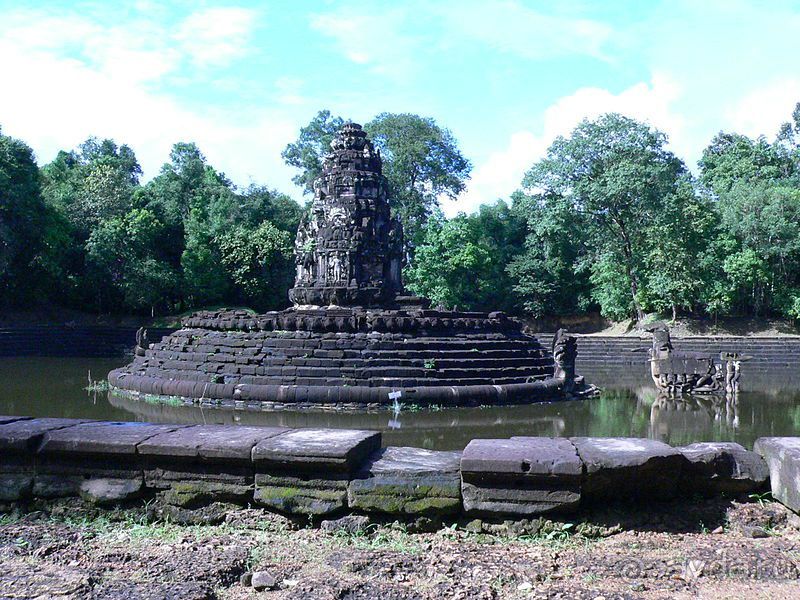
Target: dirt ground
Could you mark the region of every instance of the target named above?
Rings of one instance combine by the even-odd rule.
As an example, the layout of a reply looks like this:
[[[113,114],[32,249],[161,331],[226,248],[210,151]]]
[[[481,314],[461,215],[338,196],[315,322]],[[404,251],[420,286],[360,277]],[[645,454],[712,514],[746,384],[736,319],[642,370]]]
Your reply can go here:
[[[574,521],[538,521],[492,524],[473,521],[450,524],[434,532],[413,533],[408,525],[396,523],[370,524],[364,532],[327,531],[259,510],[215,506],[187,518],[215,522],[191,525],[171,523],[154,505],[102,511],[74,500],[35,504],[23,509],[7,507],[0,515],[0,598],[100,598],[197,600],[212,599],[434,599],[551,598],[603,600],[643,598],[800,598],[800,519],[778,504],[764,500],[739,502],[718,499],[595,510]],[[252,572],[267,571],[272,589],[259,591],[247,584]]]

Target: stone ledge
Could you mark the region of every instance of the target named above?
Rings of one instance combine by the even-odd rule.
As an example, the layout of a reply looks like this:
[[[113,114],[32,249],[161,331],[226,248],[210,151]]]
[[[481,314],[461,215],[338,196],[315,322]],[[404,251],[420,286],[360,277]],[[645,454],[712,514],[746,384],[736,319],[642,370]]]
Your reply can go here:
[[[773,496],[793,510],[800,511],[800,438],[759,438],[752,453],[736,443],[700,443],[677,449],[655,440],[624,438],[551,438],[529,437],[470,441],[463,453],[407,448],[381,448],[381,433],[363,430],[265,428],[207,425],[194,426],[4,417],[0,427],[0,500],[9,503],[31,497],[80,496],[96,504],[106,505],[161,496],[166,502],[188,508],[215,502],[253,503],[298,517],[325,517],[348,510],[409,518],[440,518],[461,513],[499,518],[521,518],[548,512],[573,512],[589,501],[666,500],[678,493],[743,494],[761,489],[769,475]]]

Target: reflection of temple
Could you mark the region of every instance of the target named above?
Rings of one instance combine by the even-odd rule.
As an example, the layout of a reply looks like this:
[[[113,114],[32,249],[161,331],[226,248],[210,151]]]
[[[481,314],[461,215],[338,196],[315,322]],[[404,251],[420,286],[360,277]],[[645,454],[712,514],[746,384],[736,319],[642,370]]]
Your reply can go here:
[[[183,320],[183,328],[160,341],[140,348],[131,364],[108,374],[110,384],[119,390],[163,396],[247,403],[263,408],[310,407],[321,405],[386,406],[394,402],[388,395],[397,393],[402,404],[475,405],[525,403],[575,397],[592,390],[575,373],[576,339],[563,331],[556,335],[551,349],[544,348],[535,337],[524,332],[521,323],[501,312],[483,313],[429,308],[427,300],[402,294],[403,229],[390,213],[380,156],[358,124],[346,124],[334,140],[315,186],[315,197],[298,230],[295,246],[296,280],[288,295],[295,305],[287,310],[256,315],[242,310],[200,311]]]

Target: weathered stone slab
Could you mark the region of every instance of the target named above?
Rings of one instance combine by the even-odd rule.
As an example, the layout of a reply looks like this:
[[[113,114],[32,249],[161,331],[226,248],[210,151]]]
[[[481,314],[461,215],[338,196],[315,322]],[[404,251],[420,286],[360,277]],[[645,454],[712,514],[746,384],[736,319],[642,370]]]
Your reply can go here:
[[[134,479],[97,478],[85,480],[80,486],[80,495],[85,500],[100,505],[108,505],[122,502],[136,498],[141,494],[143,487],[142,477]]]
[[[755,440],[754,451],[764,458],[769,468],[771,492],[773,497],[795,512],[800,512],[800,437],[765,437]]]
[[[755,452],[749,451],[739,444],[731,442],[703,442],[677,448],[689,462],[683,467],[682,487],[692,492],[713,494],[720,493],[748,493],[762,488],[769,477],[769,469],[763,458]]]
[[[59,454],[70,454],[87,455],[94,454],[135,455],[139,444],[158,434],[169,432],[186,427],[182,425],[166,425],[132,422],[90,422],[84,424],[49,432],[45,435],[41,448],[40,453],[44,455]]]
[[[388,447],[377,452],[348,486],[348,503],[350,507],[372,512],[426,516],[435,516],[458,512],[461,506],[460,469],[461,452],[446,452],[404,447]]]
[[[351,471],[359,466],[375,451],[381,447],[381,432],[361,430],[327,429],[297,429],[288,431],[259,442],[253,449],[252,458],[258,470],[275,468],[282,469],[290,469]]]
[[[584,465],[585,473],[583,492],[587,500],[605,499],[610,500],[625,500],[635,498],[670,499],[678,492],[681,473],[687,461],[678,450],[660,441],[643,438],[600,438],[578,437],[571,438]]]
[[[32,417],[18,416],[10,416],[0,415],[0,425],[16,421],[26,420],[30,420]]]
[[[48,418],[36,419],[16,420],[0,425],[0,450],[5,451],[25,452],[34,450],[47,432],[73,427],[88,421],[84,419]]]
[[[235,460],[250,463],[252,450],[257,443],[287,431],[288,428],[217,425],[198,425],[158,434],[138,444],[138,454],[157,457],[197,458],[209,460]]]
[[[519,437],[506,440],[473,440],[465,447],[461,462],[463,508],[469,514],[484,514],[500,516],[533,515],[551,512],[567,512],[576,509],[581,498],[582,465],[575,448],[570,441],[562,438]]]
[[[300,477],[288,475],[272,475],[264,473],[256,473],[254,499],[256,503],[286,514],[313,516],[327,516],[342,511],[347,505],[347,491],[348,479],[346,475],[327,474],[316,477]]]
[[[569,479],[579,482],[582,472],[582,466],[574,445],[568,440],[564,438],[530,437],[514,437],[510,439],[477,439],[470,442],[465,449],[461,461],[461,470],[464,477],[471,480],[475,480],[484,478],[493,480],[522,477],[537,478]]]
[[[33,476],[32,471],[28,473],[0,473],[0,501],[16,501],[29,495],[31,491],[33,483]]]

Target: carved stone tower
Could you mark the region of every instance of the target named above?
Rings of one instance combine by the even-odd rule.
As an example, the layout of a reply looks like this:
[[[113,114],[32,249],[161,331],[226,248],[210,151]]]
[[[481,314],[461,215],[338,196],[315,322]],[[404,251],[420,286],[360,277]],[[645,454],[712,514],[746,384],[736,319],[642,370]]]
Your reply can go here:
[[[332,151],[324,157],[322,175],[314,183],[314,199],[310,211],[301,220],[295,243],[296,280],[288,298],[298,307],[351,306],[376,307],[390,303],[402,290],[401,274],[403,251],[402,226],[390,214],[380,156],[359,124],[346,123],[331,144]]]

